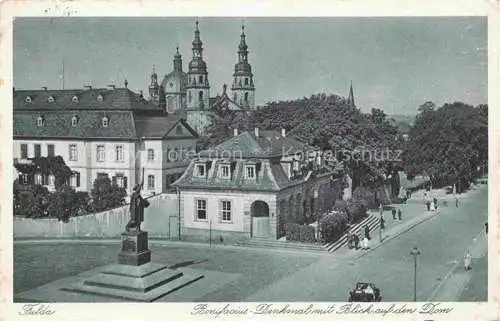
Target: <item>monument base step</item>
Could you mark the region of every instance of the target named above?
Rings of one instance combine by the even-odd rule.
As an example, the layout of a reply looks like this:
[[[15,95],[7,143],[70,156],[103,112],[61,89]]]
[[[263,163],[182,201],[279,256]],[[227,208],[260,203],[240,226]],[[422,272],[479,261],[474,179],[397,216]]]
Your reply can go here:
[[[101,296],[124,300],[143,302],[151,302],[182,288],[204,277],[200,274],[191,274],[187,275],[182,272],[158,264],[148,263],[140,266],[122,265],[111,265],[103,269],[101,273],[89,277],[82,281],[60,289],[64,291]]]

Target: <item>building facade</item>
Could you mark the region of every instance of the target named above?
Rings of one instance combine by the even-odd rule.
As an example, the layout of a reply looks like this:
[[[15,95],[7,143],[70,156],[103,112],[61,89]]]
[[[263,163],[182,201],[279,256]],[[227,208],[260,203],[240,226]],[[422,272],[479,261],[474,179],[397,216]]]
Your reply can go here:
[[[263,131],[256,130],[253,132],[235,133],[234,137],[212,149],[200,152],[195,160],[193,159],[183,175],[174,185],[180,189],[181,223],[184,235],[205,235],[209,228],[214,235],[238,237],[255,237],[278,239],[284,236],[284,225],[288,222],[296,222],[333,208],[336,199],[342,199],[342,185],[341,172],[325,162],[320,151],[291,137],[287,137],[285,132]]]
[[[211,97],[208,67],[203,58],[203,44],[201,39],[198,20],[195,24],[194,39],[192,43],[192,57],[189,63],[187,73],[182,70],[182,57],[177,49],[173,61],[173,71],[165,75],[159,85],[156,70],[153,71],[149,88],[149,100],[169,113],[176,113],[185,118],[187,122],[198,134],[203,135],[207,127],[211,122],[213,118],[218,116],[218,110],[216,104],[225,96],[225,101],[229,100],[233,110],[250,111],[255,109],[255,91],[254,78],[248,57],[249,53],[243,26],[237,53],[238,60],[234,68],[231,93],[226,93],[226,85],[224,85],[222,94]]]
[[[36,157],[61,156],[74,173],[69,183],[78,191],[90,191],[96,178],[102,174],[107,174],[113,182],[122,187],[130,194],[134,185],[144,180],[144,188],[146,192],[162,193],[168,190],[172,182],[179,178],[189,163],[189,154],[194,154],[198,135],[182,118],[174,115],[168,115],[156,105],[145,100],[142,94],[136,94],[126,88],[98,89],[89,88],[84,90],[15,90],[13,112],[13,148],[14,162],[27,162]],[[43,178],[38,181],[53,190],[54,180],[53,176],[48,178]],[[21,182],[27,181],[25,177],[19,177]]]

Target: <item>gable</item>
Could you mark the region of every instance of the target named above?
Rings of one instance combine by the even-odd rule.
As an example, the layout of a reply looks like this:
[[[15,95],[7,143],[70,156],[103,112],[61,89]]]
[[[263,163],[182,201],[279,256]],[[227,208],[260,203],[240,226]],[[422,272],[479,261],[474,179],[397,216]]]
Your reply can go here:
[[[166,134],[164,138],[168,139],[171,138],[198,138],[198,136],[196,132],[186,123],[182,120],[179,120],[178,122],[174,124],[171,128]]]

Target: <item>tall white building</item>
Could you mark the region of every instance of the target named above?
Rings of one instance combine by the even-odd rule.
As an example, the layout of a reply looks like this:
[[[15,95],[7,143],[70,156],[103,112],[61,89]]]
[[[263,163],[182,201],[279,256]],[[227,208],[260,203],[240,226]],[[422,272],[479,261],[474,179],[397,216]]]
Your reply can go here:
[[[125,83],[125,88],[98,89],[42,90],[14,90],[13,123],[13,132],[14,144],[13,148],[14,162],[21,162],[41,156],[61,156],[74,173],[69,183],[79,191],[90,191],[96,178],[101,174],[106,174],[118,185],[126,188],[127,193],[131,194],[133,186],[141,181],[144,171],[144,189],[148,192],[162,193],[169,189],[171,183],[180,177],[189,162],[188,156],[195,153],[197,134],[182,118],[174,115],[168,115],[156,105],[145,100],[142,95],[134,93],[127,88]],[[20,176],[21,181],[32,179],[51,188],[55,182],[52,174],[41,177],[41,173],[32,178]]]

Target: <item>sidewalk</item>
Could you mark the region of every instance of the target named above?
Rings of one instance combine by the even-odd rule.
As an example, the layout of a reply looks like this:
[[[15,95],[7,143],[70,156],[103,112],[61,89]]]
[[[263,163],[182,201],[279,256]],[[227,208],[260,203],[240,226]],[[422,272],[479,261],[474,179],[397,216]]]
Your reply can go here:
[[[469,282],[474,272],[474,263],[485,256],[487,253],[487,235],[483,230],[479,235],[475,237],[473,241],[469,247],[472,258],[472,269],[467,272],[464,268],[463,257],[458,258],[457,262],[444,278],[442,282],[438,285],[431,295],[429,300],[436,301],[456,301],[460,296]]]

